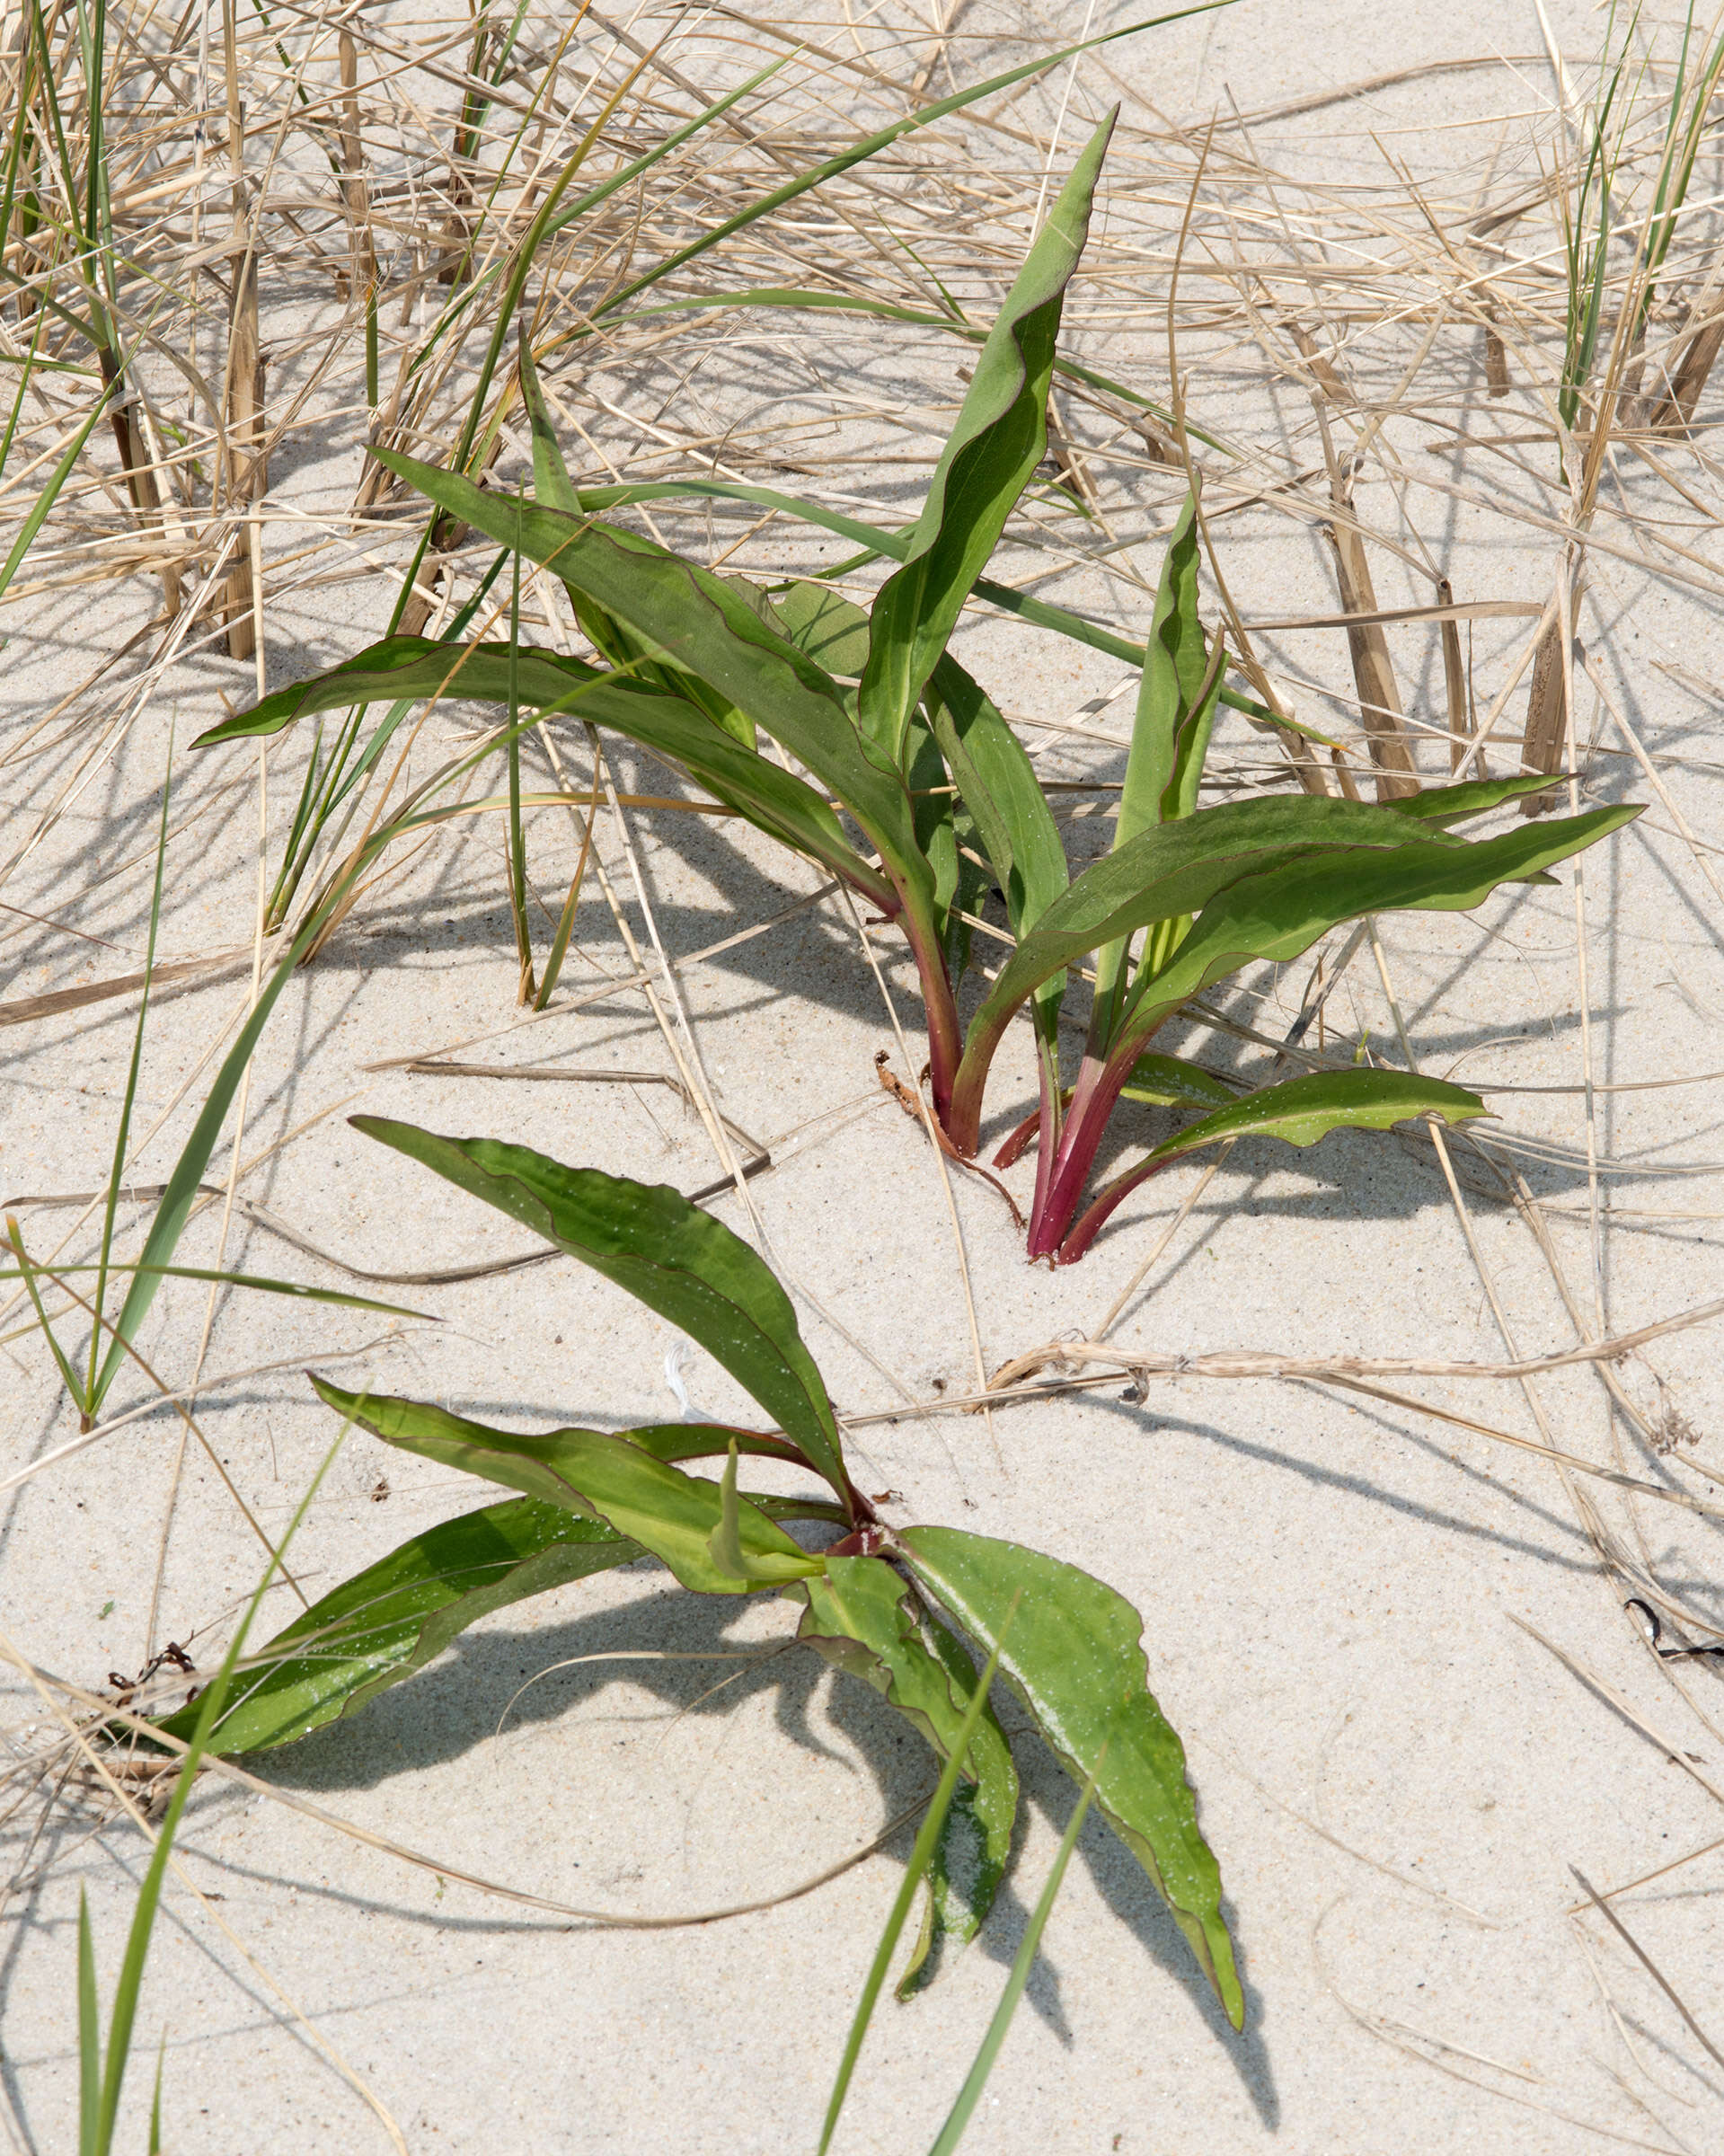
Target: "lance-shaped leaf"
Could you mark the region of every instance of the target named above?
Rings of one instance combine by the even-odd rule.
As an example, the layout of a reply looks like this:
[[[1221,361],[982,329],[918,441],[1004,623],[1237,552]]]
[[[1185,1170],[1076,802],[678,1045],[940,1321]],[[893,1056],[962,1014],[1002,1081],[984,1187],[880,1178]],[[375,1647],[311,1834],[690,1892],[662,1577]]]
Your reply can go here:
[[[977,358],[974,378],[932,478],[903,565],[883,585],[871,609],[870,650],[860,690],[859,723],[898,763],[908,720],[978,577],[994,552],[1009,516],[1042,458],[1047,443],[1047,402],[1065,293],[1083,252],[1097,179],[1118,109],[1093,132],[1034,243]]]
[[[719,1484],[682,1472],[621,1436],[572,1427],[539,1435],[506,1432],[467,1420],[428,1403],[349,1393],[314,1377],[318,1393],[331,1407],[397,1447],[509,1487],[584,1516],[597,1517],[666,1563],[682,1585],[701,1593],[748,1593],[760,1584],[782,1584],[822,1568],[822,1560],[810,1558],[747,1496],[736,1499],[733,1526],[747,1570],[728,1569],[716,1560],[709,1545],[722,1522],[723,1507]]]
[[[1204,907],[1185,942],[1160,975],[1140,974],[1122,1021],[1117,1054],[1128,1055],[1132,1041],[1145,1038],[1169,1010],[1251,959],[1286,959],[1298,956],[1338,923],[1364,915],[1395,910],[1463,910],[1476,906],[1503,882],[1533,879],[1628,823],[1642,812],[1637,804],[1596,809],[1544,826],[1525,826],[1480,842],[1426,844],[1428,826],[1383,810],[1390,821],[1401,821],[1416,843],[1391,851],[1362,847],[1319,853],[1236,879]]]
[[[579,659],[529,646],[517,653],[517,694],[521,705],[545,711],[561,709],[614,730],[678,766],[768,835],[811,857],[884,906],[897,905],[891,885],[851,846],[827,802],[803,781],[738,743],[699,709],[662,687],[594,667]],[[288,685],[199,737],[194,747],[215,746],[233,739],[274,734],[300,718],[354,702],[450,697],[507,703],[509,648],[500,642],[460,647],[399,635],[374,645],[327,672]]]
[[[995,1049],[1012,1015],[1040,985],[1083,956],[1153,923],[1195,912],[1232,882],[1279,863],[1315,855],[1320,849],[1399,848],[1464,844],[1379,808],[1339,800],[1285,796],[1224,805],[1168,824],[1153,826],[1083,872],[1021,941],[970,1023],[954,1095],[951,1135],[963,1150],[974,1150],[983,1088]]]
[[[837,1427],[822,1378],[802,1339],[789,1298],[762,1259],[721,1223],[694,1206],[676,1190],[565,1166],[529,1148],[491,1140],[444,1137],[388,1118],[357,1117],[352,1127],[416,1160],[528,1226],[636,1296],[703,1347],[755,1399],[848,1507],[852,1498]]]
[[[1165,551],[1139,691],[1113,844],[1116,853],[1144,830],[1189,817],[1195,809],[1224,670],[1224,653],[1220,645],[1210,654],[1198,613],[1199,551],[1196,497],[1189,497]],[[1131,938],[1110,941],[1096,952],[1090,1051],[1105,1055],[1127,985]],[[1188,916],[1179,915],[1157,924],[1143,962],[1152,965],[1164,959],[1183,934]]]
[[[1068,888],[1069,870],[1060,834],[1027,753],[997,706],[956,659],[948,653],[936,661],[925,697],[930,723],[959,795],[970,814],[998,881],[1014,937],[1024,937]],[[1055,981],[1051,997],[1039,999],[1051,1024],[1062,982]]]
[[[1542,774],[1521,773],[1501,779],[1469,781],[1441,787],[1428,787],[1387,804],[1394,813],[1444,828],[1549,786],[1549,780]]]
[[[1152,825],[1192,814],[1214,712],[1214,695],[1203,695],[1210,659],[1198,609],[1200,551],[1195,498],[1188,498],[1165,551],[1142,677],[1119,810],[1118,844]]]
[[[806,1605],[797,1635],[835,1666],[862,1680],[909,1719],[944,1762],[951,1757],[976,1691],[977,1673],[959,1642],[936,1627],[924,1633],[902,1577],[883,1559],[829,1556],[825,1578],[800,1582],[784,1592]],[[1019,1782],[1005,1736],[991,1710],[985,1707],[964,1758],[965,1776],[946,1817],[931,1868],[923,1931],[898,1989],[900,1998],[920,1989],[934,1972],[934,1950],[946,1935],[966,1943],[984,1922],[1007,1862],[1017,1808]]]
[[[1220,1869],[1199,1830],[1182,1746],[1149,1691],[1140,1617],[1122,1595],[1074,1567],[1019,1545],[949,1529],[915,1527],[895,1538],[906,1563],[980,1645],[999,1648],[1001,1672],[1029,1709],[1044,1737],[1075,1780],[1094,1780],[1098,1803],[1165,1899],[1235,2028],[1242,2026],[1244,2004],[1221,1905]]]
[[[931,898],[931,878],[915,842],[910,798],[899,772],[857,731],[838,686],[722,579],[629,533],[539,506],[528,506],[517,521],[515,503],[460,476],[381,449],[374,454],[444,509],[549,568],[575,591],[624,626],[645,651],[712,685],[818,777],[866,829],[911,902]]]
[[[358,1708],[431,1661],[462,1631],[490,1613],[593,1573],[631,1562],[646,1552],[601,1520],[579,1517],[559,1505],[517,1498],[474,1511],[417,1534],[318,1601],[260,1651],[254,1666],[237,1674],[228,1703],[212,1734],[211,1749],[228,1754],[257,1751],[292,1742]],[[195,1703],[162,1721],[167,1733],[187,1738],[198,1714]]]
[[[1159,1163],[1224,1139],[1261,1135],[1274,1136],[1296,1146],[1309,1146],[1339,1127],[1384,1129],[1410,1118],[1437,1115],[1450,1125],[1490,1113],[1480,1096],[1456,1085],[1404,1072],[1359,1069],[1315,1073],[1261,1089],[1205,1117],[1155,1147],[1147,1158]]]

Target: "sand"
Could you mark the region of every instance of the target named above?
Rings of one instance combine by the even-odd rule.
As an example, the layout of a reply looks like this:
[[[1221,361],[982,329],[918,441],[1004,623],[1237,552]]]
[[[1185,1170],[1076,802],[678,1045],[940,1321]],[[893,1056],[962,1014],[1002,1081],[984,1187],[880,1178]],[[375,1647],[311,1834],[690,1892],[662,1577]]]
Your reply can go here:
[[[1413,2147],[1563,2156],[1595,2145],[1704,2151],[1724,2132],[1717,2063],[1623,1940],[1594,1913],[1576,1871],[1602,1891],[1724,1835],[1716,1665],[1658,1662],[1624,1605],[1638,1567],[1704,1622],[1720,1613],[1716,1519],[1558,1473],[1546,1460],[1404,1405],[1290,1381],[1124,1375],[995,1411],[894,1416],[1050,1340],[1087,1338],[1173,1227],[1111,1335],[1125,1349],[1499,1362],[1621,1334],[1724,1294],[1716,1082],[1720,897],[1656,802],[1633,830],[1555,883],[1457,915],[1386,919],[1326,1013],[1330,1039],[1400,1060],[1386,977],[1421,1065],[1484,1090],[1576,1301],[1514,1207],[1470,1189],[1473,1252],[1429,1144],[1412,1136],[1242,1144],[1199,1188],[1189,1163],[1141,1191],[1081,1267],[1026,1263],[1004,1209],[879,1091],[877,1050],[905,1061],[853,923],[810,868],[759,837],[685,815],[632,813],[641,886],[723,1111],[772,1150],[747,1206],[713,1209],[762,1242],[844,1412],[858,1479],[889,1515],[1012,1538],[1083,1564],[1144,1615],[1152,1686],[1188,1747],[1250,2002],[1234,2036],[1138,1867],[1099,1817],[1088,1823],[970,2148],[1384,2156]],[[388,2146],[358,2079],[417,2152],[810,2148],[910,1828],[811,1895],[685,1929],[621,1930],[488,1898],[458,1872],[584,1910],[695,1913],[785,1892],[869,1844],[934,1778],[924,1745],[873,1695],[800,1651],[738,1666],[701,1657],[783,1643],[794,1610],[706,1598],[643,1565],[563,1589],[475,1626],[448,1654],[352,1719],[250,1765],[274,1796],[208,1777],[179,1842],[137,2021],[130,2142],[140,2145],[153,2054],[163,2043],[165,2146],[193,2155]],[[227,1293],[218,1299],[149,1638],[160,1533],[185,1426],[125,1377],[103,1439],[6,1492],[4,1630],[41,1670],[88,1688],[187,1640],[207,1670],[256,1578],[260,1547],[217,1463],[270,1534],[288,1520],[336,1431],[300,1372],[404,1392],[517,1427],[659,1420],[678,1413],[664,1322],[572,1262],[438,1288],[376,1287],[410,1319]],[[377,1273],[479,1264],[523,1246],[523,1232],[353,1132],[360,1107],[689,1188],[723,1171],[671,1089],[421,1075],[376,1064],[481,1037],[469,1060],[669,1074],[670,1052],[600,895],[584,898],[563,1007],[529,1029],[510,1023],[515,969],[494,818],[428,846],[287,991],[254,1063],[241,1193],[322,1249]],[[1083,64],[1062,141],[1111,96],[1108,70],[1168,121],[1259,111],[1401,68],[1492,61],[1252,124],[1257,154],[1364,199],[1401,159],[1434,201],[1501,199],[1559,137],[1536,12],[1260,0]],[[47,937],[14,941],[10,999],[116,976],[136,966],[172,726],[175,815],[197,814],[171,853],[162,950],[173,958],[239,947],[238,970],[159,998],[147,1026],[132,1176],[158,1181],[172,1165],[248,990],[256,890],[253,747],[191,755],[185,743],[251,670],[208,650],[167,671],[141,720],[10,882],[8,904],[65,920],[122,950]],[[73,1793],[12,1813],[0,2108],[15,2147],[72,2145],[76,2108],[75,1913],[88,1894],[105,1997],[147,1856],[137,1829]],[[1619,513],[1603,528],[1580,632],[1675,807],[1703,842],[1717,826],[1707,727],[1723,674],[1713,540],[1704,517],[1631,456],[1620,494],[1689,553],[1647,566]],[[1390,420],[1399,501],[1379,467],[1360,483],[1361,515],[1384,530],[1414,526],[1463,595],[1543,604],[1562,544],[1547,439],[1535,474],[1448,454],[1446,429],[1538,423],[1523,368],[1512,407],[1486,398],[1481,340],[1458,334],[1442,425]],[[1026,1815],[1012,1872],[981,1938],[927,1995],[880,2010],[836,2146],[897,2154],[932,2141],[972,2056],[1074,1799],[1019,1709],[1005,1707]],[[1520,1386],[1435,1374],[1383,1381],[1433,1409],[1724,1505],[1715,1328],[1675,1332],[1619,1368],[1626,1394],[1660,1427],[1697,1434],[1667,1462],[1651,1454],[1588,1368]],[[96,1188],[106,1171],[136,1002],[40,1017],[5,1035],[0,1184],[8,1198]],[[959,645],[1055,778],[1118,774],[1119,662],[984,615]],[[314,1596],[409,1534],[488,1494],[362,1435],[349,1436],[291,1554]],[[31,600],[8,653],[9,729],[147,618],[142,582]],[[1617,1913],[1715,2044],[1723,1853],[1622,1897]],[[1220,526],[1233,598],[1246,621],[1332,614],[1334,579],[1312,520],[1242,509]],[[1308,397],[1257,346],[1195,341],[1194,417],[1239,437],[1320,455]],[[272,603],[272,684],[381,632],[385,587],[375,578]],[[38,1461],[77,1431],[28,1311],[8,1306],[4,1471]],[[950,347],[875,329],[832,333],[871,396],[950,405]],[[827,335],[806,317],[742,331],[713,363],[712,409],[758,414],[791,343]],[[207,1290],[165,1286],[138,1343],[170,1388],[199,1369]],[[350,496],[358,455],[333,424],[283,464],[278,485],[297,514]],[[1165,324],[1135,318],[1092,326],[1093,360],[1166,390]],[[224,1261],[325,1286],[363,1286],[234,1215]],[[1165,471],[1126,474],[1133,559],[1151,580],[1178,501]],[[1392,397],[1423,325],[1359,335],[1348,378],[1366,408]],[[1264,640],[1287,677],[1346,695],[1346,639],[1303,630]],[[1280,1039],[1310,962],[1219,998],[1234,1022]],[[1441,723],[1442,667],[1425,628],[1390,632],[1410,709]],[[1607,710],[1586,771],[1592,798],[1649,798]],[[1149,605],[1091,570],[1046,588],[1142,633]],[[574,851],[567,820],[535,821],[535,874],[553,917]],[[1472,639],[1482,705],[1533,624],[1481,622]],[[1264,1049],[1195,1022],[1180,1047],[1260,1081]],[[1015,1035],[989,1096],[999,1136],[1026,1110],[1029,1059]],[[703,1355],[680,1380],[699,1411],[748,1418],[741,1392]],[[915,976],[889,937],[876,940],[912,1062],[920,1060]],[[665,994],[630,862],[602,821],[599,853]],[[1578,82],[1603,20],[1578,4],[1549,14]],[[13,1743],[27,1749],[49,1719],[15,1670],[4,1682]],[[1384,606],[1428,604],[1429,582],[1382,551]],[[272,832],[290,811],[303,744],[271,751]],[[1705,437],[1657,453],[1711,499]],[[76,1214],[22,1208],[31,1249],[49,1249]],[[213,1264],[220,1206],[195,1224],[187,1262]],[[1340,722],[1316,688],[1287,693],[1313,724]],[[643,793],[667,776],[616,755],[617,779]],[[42,797],[18,784],[7,824],[22,834]],[[1234,723],[1235,761],[1262,768],[1262,739]],[[660,527],[705,544],[703,512]]]

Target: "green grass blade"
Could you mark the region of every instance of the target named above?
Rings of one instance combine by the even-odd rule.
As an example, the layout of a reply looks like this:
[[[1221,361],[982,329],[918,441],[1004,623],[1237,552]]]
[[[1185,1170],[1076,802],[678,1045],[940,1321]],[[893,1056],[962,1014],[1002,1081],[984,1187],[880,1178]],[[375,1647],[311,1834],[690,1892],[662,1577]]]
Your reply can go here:
[[[77,1981],[80,2081],[80,2156],[97,2156],[101,2090],[102,2064],[96,1969],[85,1888],[81,1885],[79,1904]]]
[[[0,566],[0,596],[4,594],[30,550],[98,421],[104,416],[122,384],[118,376],[99,393],[92,411],[57,464],[48,482],[28,512],[4,564]]]
[[[863,1681],[908,1719],[944,1762],[958,1745],[977,1687],[977,1669],[960,1643],[942,1627],[921,1624],[902,1576],[883,1558],[828,1556],[826,1576],[785,1590],[805,1606],[797,1635],[835,1668]],[[946,1816],[931,1862],[924,1930],[897,1991],[901,1999],[920,1989],[933,1974],[934,1950],[947,1935],[963,1943],[975,1936],[987,1914],[1006,1866],[1018,1806],[1018,1779],[1007,1740],[990,1708],[986,1708],[968,1735],[962,1783]]]
[[[38,356],[47,321],[47,311],[39,309],[30,349],[21,368],[17,391],[9,416],[4,437],[0,441],[0,478],[3,478],[27,391],[38,365]],[[7,220],[0,216],[0,232],[8,229]]]
[[[672,155],[690,138],[715,123],[786,65],[793,56],[786,54],[770,63],[671,133],[650,150],[621,167],[606,180],[556,212],[542,238],[561,232]],[[508,258],[478,272],[447,305],[408,369],[410,380],[422,370],[438,346],[491,286],[508,272]]]
[[[88,1413],[92,1410],[101,1345],[108,1274],[117,1212],[129,1141],[129,1132],[138,1082],[161,913],[172,784],[173,728],[171,720],[149,919],[143,983],[104,1206],[87,1379],[82,1403]]]
[[[19,1225],[14,1216],[8,1215],[5,1221],[8,1245],[19,1260],[19,1273],[15,1276],[23,1281],[40,1327],[50,1348],[70,1398],[83,1408],[84,1396],[70,1361],[61,1348],[46,1312],[38,1285],[38,1269],[27,1256]],[[90,1411],[84,1408],[86,1422]]]
[[[915,1895],[933,1861],[938,1840],[955,1794],[969,1745],[986,1710],[989,1690],[1000,1663],[1001,1644],[995,1644],[952,1740],[949,1755],[889,1916],[858,2001],[823,2124],[817,2156],[827,2156],[876,2004]]]
[[[151,2107],[148,2147],[148,2156],[162,2156],[163,2147],[162,2123],[162,2102],[165,2060],[165,2031],[158,2046],[158,2056]]]
[[[522,816],[519,724],[519,646],[520,549],[514,548],[508,669],[507,711],[508,714],[508,860],[509,898],[518,962],[517,1002],[524,1005],[533,1003],[535,986],[530,927],[527,912],[526,843]],[[519,517],[521,499],[517,489],[517,513]]]
[[[1026,1930],[996,2010],[954,2106],[930,2151],[930,2156],[950,2156],[958,2146],[986,2085],[1027,1984],[1043,1933],[1064,1880],[1067,1866],[1096,1791],[1093,1777],[1087,1781],[1060,1842],[1056,1860]]]
[[[199,1703],[198,1716],[138,1896],[111,2015],[95,2141],[96,2156],[110,2156],[150,1940],[173,1842],[211,1732],[220,1714],[252,1621],[285,1558],[287,1551],[347,1435],[345,1428],[332,1446],[305,1492],[243,1613],[218,1671]]]
[[[783,183],[632,281],[596,312],[603,315],[615,312],[642,291],[750,225],[906,137],[998,92],[1051,69],[1077,56],[1145,31],[1234,4],[1233,0],[1198,0],[1198,4],[1134,22],[1053,51],[928,106],[853,144],[850,148]]]
[[[164,1277],[192,1279],[393,1316],[412,1318],[427,1322],[438,1321],[430,1314],[343,1290],[329,1289],[232,1270],[167,1264],[151,1267],[117,1261],[107,1268],[110,1272],[136,1273],[147,1270]],[[97,1269],[94,1261],[67,1266],[57,1265],[49,1271],[28,1263],[16,1274],[0,1271],[0,1281],[46,1277],[56,1280]]]

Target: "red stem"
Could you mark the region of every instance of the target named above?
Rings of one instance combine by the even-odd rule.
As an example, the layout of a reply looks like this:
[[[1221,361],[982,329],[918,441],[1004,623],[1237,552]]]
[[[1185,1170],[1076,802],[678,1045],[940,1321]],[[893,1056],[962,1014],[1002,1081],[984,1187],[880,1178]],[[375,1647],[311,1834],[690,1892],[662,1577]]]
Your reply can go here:
[[[1146,1161],[1104,1186],[1088,1206],[1059,1245],[1055,1262],[1064,1267],[1077,1262],[1085,1253],[1098,1233],[1114,1210],[1128,1195],[1170,1162],[1165,1161]]]
[[[1037,1195],[1028,1238],[1030,1258],[1050,1257],[1057,1263],[1073,1263],[1101,1222],[1099,1218],[1076,1250],[1068,1251],[1068,1233],[1110,1116],[1149,1036],[1134,1035],[1123,1044],[1116,1043],[1104,1061],[1086,1054],[1071,1096],[1070,1108],[1057,1147],[1042,1146],[1039,1168]]]
[[[933,1109],[940,1125],[950,1135],[952,1089],[963,1047],[955,1002],[940,942],[931,923],[923,918],[900,888],[899,897],[904,901],[900,920],[917,967],[924,996],[930,1049],[929,1065]]]

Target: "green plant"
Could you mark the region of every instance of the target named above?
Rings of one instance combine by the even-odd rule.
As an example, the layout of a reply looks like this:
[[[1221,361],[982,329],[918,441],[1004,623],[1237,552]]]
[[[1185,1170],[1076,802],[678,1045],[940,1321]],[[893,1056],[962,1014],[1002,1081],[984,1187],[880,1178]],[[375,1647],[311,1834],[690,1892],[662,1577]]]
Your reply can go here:
[[[1449,827],[1540,788],[1536,776],[1428,790],[1379,807],[1296,793],[1198,808],[1198,790],[1227,661],[1223,640],[1207,638],[1198,614],[1198,518],[1190,501],[1169,542],[1142,676],[1113,852],[1074,879],[1032,765],[998,709],[946,645],[1046,447],[1046,402],[1064,294],[1077,266],[1111,120],[1091,137],[994,325],[915,525],[885,548],[897,562],[866,614],[817,581],[767,588],[708,571],[637,535],[593,520],[565,469],[524,342],[518,372],[532,425],[536,502],[531,508],[403,456],[386,458],[439,507],[555,571],[606,669],[510,642],[452,650],[396,637],[211,730],[206,742],[266,732],[355,696],[363,683],[397,700],[450,693],[556,713],[579,696],[583,716],[665,755],[756,826],[814,859],[900,925],[915,954],[926,1012],[933,1109],[957,1153],[978,1151],[986,1082],[1007,1025],[1028,1007],[1039,1051],[1039,1172],[1027,1241],[1031,1257],[1075,1262],[1118,1201],[1168,1157],[1163,1150],[1085,1199],[1103,1133],[1158,1029],[1195,994],[1254,960],[1295,958],[1343,920],[1384,910],[1471,908],[1505,881],[1534,879],[1638,812],[1617,807],[1469,844]],[[1381,1125],[1392,1105],[1399,1115],[1482,1113],[1477,1095],[1404,1075],[1363,1072],[1338,1076],[1323,1096],[1331,1124]],[[1017,947],[965,1030],[954,988],[984,878],[999,887]],[[1070,968],[1094,954],[1095,988],[1083,1059],[1069,1087],[1060,1073],[1058,1019]],[[854,846],[821,793],[756,751],[756,730],[766,733],[834,797],[872,847],[872,861]],[[1276,1088],[1259,1101],[1266,1130],[1283,1120]]]
[[[775,1591],[800,1606],[799,1638],[841,1671],[862,1678],[909,1719],[947,1763],[950,1805],[928,1839],[926,1914],[900,1993],[926,1980],[942,1938],[969,1939],[986,1917],[1008,1860],[1019,1795],[1011,1752],[958,1627],[1022,1701],[1056,1756],[1095,1799],[1163,1895],[1235,2027],[1244,2015],[1216,1860],[1200,1833],[1180,1741],[1148,1690],[1139,1615],[1110,1587],[1057,1557],[951,1528],[887,1526],[851,1479],[826,1388],[779,1282],[747,1244],[673,1190],[564,1166],[523,1145],[443,1136],[402,1123],[360,1116],[353,1127],[520,1220],[646,1303],[706,1348],[779,1426],[774,1432],[688,1422],[610,1434],[574,1426],[531,1436],[494,1429],[428,1403],[348,1392],[313,1377],[329,1406],[390,1444],[521,1493],[414,1536],[305,1612],[254,1658],[209,1736],[220,1752],[255,1751],[290,1742],[344,1714],[424,1665],[477,1617],[552,1586],[651,1554],[693,1592],[737,1595]],[[787,1498],[738,1489],[738,1458],[770,1458],[820,1479],[826,1492]],[[811,1552],[784,1531],[797,1521],[836,1530],[829,1548]],[[718,1480],[686,1472],[684,1462],[722,1459]],[[190,1710],[161,1725],[183,1735]]]
[[[183,1756],[138,1895],[111,2005],[105,2044],[101,2031],[96,1961],[86,1897],[81,1890],[79,1906],[77,1981],[80,2099],[79,2156],[111,2156],[134,2035],[139,1995],[165,1876],[179,1827],[200,1765],[224,1715],[251,1626],[283,1562],[285,1555],[348,1433],[344,1427],[316,1471],[245,1609],[215,1677],[175,1719],[177,1732],[186,1740]],[[148,2138],[151,2156],[160,2150],[163,2054],[159,2053]]]

